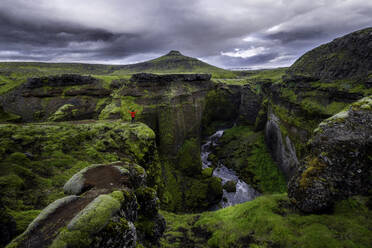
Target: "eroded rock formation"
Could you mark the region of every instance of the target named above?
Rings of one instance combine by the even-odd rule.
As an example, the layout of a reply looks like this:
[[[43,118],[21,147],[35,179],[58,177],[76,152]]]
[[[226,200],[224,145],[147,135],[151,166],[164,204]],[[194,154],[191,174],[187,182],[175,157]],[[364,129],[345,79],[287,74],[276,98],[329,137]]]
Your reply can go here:
[[[300,208],[303,212],[315,212],[325,210],[332,206],[335,201],[355,194],[363,194],[368,192],[372,187],[371,177],[372,171],[372,97],[366,97],[354,103],[347,109],[322,122],[315,131],[314,135],[310,141],[310,153],[302,163],[295,177],[293,177],[289,184],[289,196],[294,204]]]

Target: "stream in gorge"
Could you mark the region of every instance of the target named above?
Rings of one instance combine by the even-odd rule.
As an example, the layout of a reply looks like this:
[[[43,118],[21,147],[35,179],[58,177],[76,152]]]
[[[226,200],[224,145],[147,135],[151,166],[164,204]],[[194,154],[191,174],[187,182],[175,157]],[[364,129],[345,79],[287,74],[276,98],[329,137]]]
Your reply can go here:
[[[213,171],[213,176],[221,178],[223,186],[228,181],[236,181],[236,192],[227,192],[224,188],[222,200],[215,206],[210,210],[216,210],[220,208],[223,208],[245,202],[250,201],[260,195],[255,189],[241,180],[239,178],[234,171],[230,169],[225,166],[219,161],[217,167]],[[224,130],[219,130],[215,133],[207,138],[206,142],[201,146],[201,155],[202,165],[203,169],[211,167],[212,163],[208,159],[209,154],[212,152],[213,147],[218,146],[217,142],[219,138],[224,134]]]

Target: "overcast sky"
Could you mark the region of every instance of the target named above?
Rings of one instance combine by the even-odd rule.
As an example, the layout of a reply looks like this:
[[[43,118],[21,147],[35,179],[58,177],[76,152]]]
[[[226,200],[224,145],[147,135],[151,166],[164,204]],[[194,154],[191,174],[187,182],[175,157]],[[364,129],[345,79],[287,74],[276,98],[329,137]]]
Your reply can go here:
[[[29,61],[78,62],[116,64],[134,63],[154,58],[164,54],[171,50],[178,50],[185,54],[224,68],[265,68],[291,65],[303,53],[321,44],[353,31],[372,26],[372,0],[32,0],[0,0],[0,61]]]

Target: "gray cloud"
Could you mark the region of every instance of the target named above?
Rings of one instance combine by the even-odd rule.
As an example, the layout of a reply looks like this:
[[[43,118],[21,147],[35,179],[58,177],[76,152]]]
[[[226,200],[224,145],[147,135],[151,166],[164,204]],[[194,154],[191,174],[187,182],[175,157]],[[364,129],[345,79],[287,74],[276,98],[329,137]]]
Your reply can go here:
[[[179,50],[187,55],[201,58],[205,61],[225,68],[236,67],[249,67],[253,68],[283,66],[289,65],[306,51],[346,33],[372,25],[372,2],[361,0],[336,0],[302,1],[252,0],[248,1],[236,0],[227,1],[219,0],[191,0],[187,1],[175,0],[108,0],[104,1],[96,0],[37,0],[33,1],[19,0],[1,0],[0,5],[0,60],[25,60],[106,63],[129,63],[149,59],[163,54],[170,50]]]

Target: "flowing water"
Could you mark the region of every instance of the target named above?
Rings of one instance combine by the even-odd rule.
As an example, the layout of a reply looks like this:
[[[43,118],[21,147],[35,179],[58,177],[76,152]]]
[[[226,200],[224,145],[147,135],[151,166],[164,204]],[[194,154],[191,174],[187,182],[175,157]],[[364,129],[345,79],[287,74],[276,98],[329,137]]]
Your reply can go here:
[[[236,192],[228,192],[225,190],[223,190],[223,198],[220,203],[216,206],[211,209],[223,208],[248,201],[250,201],[259,196],[259,193],[252,187],[241,180],[239,178],[233,170],[229,169],[219,162],[217,168],[214,168],[213,175],[222,179],[222,185],[231,180],[237,182],[236,187]],[[201,146],[201,156],[202,164],[203,168],[207,168],[211,166],[211,162],[208,161],[208,157],[214,147],[218,145],[217,142],[219,138],[224,134],[224,130],[219,130],[207,139],[206,143]]]

